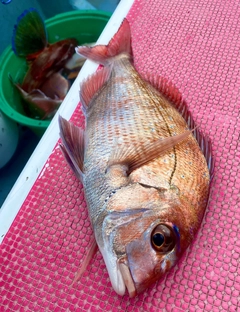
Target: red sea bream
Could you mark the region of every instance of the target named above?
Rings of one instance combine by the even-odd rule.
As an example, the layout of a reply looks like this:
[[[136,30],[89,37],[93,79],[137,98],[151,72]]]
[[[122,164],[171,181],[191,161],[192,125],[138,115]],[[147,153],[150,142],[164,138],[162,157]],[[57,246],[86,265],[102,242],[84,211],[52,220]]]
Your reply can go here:
[[[208,200],[210,176],[212,169],[211,147],[209,142],[196,127],[185,103],[177,88],[171,83],[155,74],[138,74],[132,63],[131,38],[129,22],[125,19],[118,31],[107,46],[100,45],[93,47],[78,47],[76,52],[104,66],[80,85],[80,98],[86,121],[86,126],[84,130],[77,127],[60,117],[59,121],[62,141],[61,147],[68,163],[83,184],[89,213],[97,244],[103,256],[113,288],[120,295],[124,295],[127,288],[130,297],[134,297],[162,277],[177,261],[192,241],[201,223]]]

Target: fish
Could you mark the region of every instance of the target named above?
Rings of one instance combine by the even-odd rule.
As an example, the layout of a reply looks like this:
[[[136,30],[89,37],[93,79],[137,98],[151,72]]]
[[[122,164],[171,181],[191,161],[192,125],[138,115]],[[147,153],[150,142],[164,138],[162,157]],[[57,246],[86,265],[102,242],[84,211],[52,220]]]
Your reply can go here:
[[[202,134],[194,121],[186,103],[177,87],[167,79],[153,73],[140,73],[134,68],[130,26],[126,17],[117,32],[108,44],[91,47],[79,46],[76,52],[103,66],[80,84],[80,100],[85,118],[85,129],[80,128],[59,115],[59,124],[61,141],[60,147],[69,166],[83,185],[86,202],[97,246],[103,257],[113,289],[121,296],[127,293],[131,298],[141,293],[156,282],[163,279],[167,272],[176,264],[193,240],[200,226],[208,202],[211,177],[213,173],[213,159],[210,139]]]
[[[30,65],[21,84],[15,83],[9,74],[9,78],[18,91],[20,95],[27,105],[24,105],[26,111],[31,116],[42,119],[50,119],[56,112],[68,92],[70,85],[68,81],[61,73],[61,71],[74,54],[77,41],[75,38],[69,38],[58,41],[52,44],[48,43],[47,33],[44,22],[37,10],[32,7],[22,13],[18,18],[17,23],[14,27],[12,41],[12,49],[17,56],[25,58]]]

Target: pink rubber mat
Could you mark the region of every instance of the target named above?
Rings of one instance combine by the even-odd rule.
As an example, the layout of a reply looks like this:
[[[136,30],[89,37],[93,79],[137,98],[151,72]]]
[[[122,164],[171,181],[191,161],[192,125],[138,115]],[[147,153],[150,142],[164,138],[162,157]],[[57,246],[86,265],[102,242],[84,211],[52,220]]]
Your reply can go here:
[[[81,185],[67,166],[58,147],[54,149],[0,247],[0,311],[201,311],[240,311],[240,209],[239,200],[240,186],[239,161],[240,157],[239,138],[240,122],[239,118],[240,102],[240,8],[238,0],[213,0],[209,1],[197,0],[170,0],[154,1],[136,0],[128,15],[132,30],[135,65],[140,72],[155,72],[174,82],[182,92],[198,125],[212,139],[215,164],[215,170],[209,204],[202,225],[194,242],[177,265],[168,273],[163,281],[157,283],[136,298],[119,297],[112,289],[101,254],[97,252],[81,279],[73,287],[71,284],[82,260],[92,234]],[[72,117],[73,123],[83,126],[83,118],[79,105]]]

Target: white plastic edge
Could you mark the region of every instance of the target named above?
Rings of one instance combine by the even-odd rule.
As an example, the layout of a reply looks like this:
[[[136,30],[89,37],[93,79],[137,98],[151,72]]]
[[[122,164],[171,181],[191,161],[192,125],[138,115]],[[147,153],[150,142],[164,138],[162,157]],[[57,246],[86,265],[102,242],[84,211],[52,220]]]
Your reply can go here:
[[[79,101],[79,86],[81,81],[87,77],[97,69],[98,65],[90,61],[86,61],[83,67],[55,116],[43,136],[20,175],[3,204],[0,210],[0,244],[1,244],[17,214],[44,166],[59,138],[58,116],[60,115],[67,119],[71,117]],[[97,42],[99,44],[107,44],[118,29],[123,19],[127,14],[135,0],[121,0],[99,38]]]

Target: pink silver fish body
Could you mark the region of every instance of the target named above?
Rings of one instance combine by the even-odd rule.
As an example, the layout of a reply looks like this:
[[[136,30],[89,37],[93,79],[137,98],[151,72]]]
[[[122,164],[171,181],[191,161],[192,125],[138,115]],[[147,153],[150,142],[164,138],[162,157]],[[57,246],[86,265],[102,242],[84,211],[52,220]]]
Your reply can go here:
[[[61,136],[64,144],[62,148],[68,162],[83,184],[89,213],[97,243],[105,261],[113,288],[118,294],[124,295],[126,287],[131,297],[141,292],[163,276],[177,261],[193,239],[200,225],[208,200],[210,177],[205,155],[211,165],[211,155],[209,142],[202,137],[196,129],[192,130],[195,126],[177,89],[165,80],[153,75],[146,75],[143,79],[132,65],[131,58],[130,32],[128,23],[126,19],[108,46],[86,47],[79,47],[78,52],[106,66],[82,83],[80,95],[86,118],[86,131],[81,130],[60,118]],[[204,155],[195,137],[194,133],[201,138],[204,147]]]

